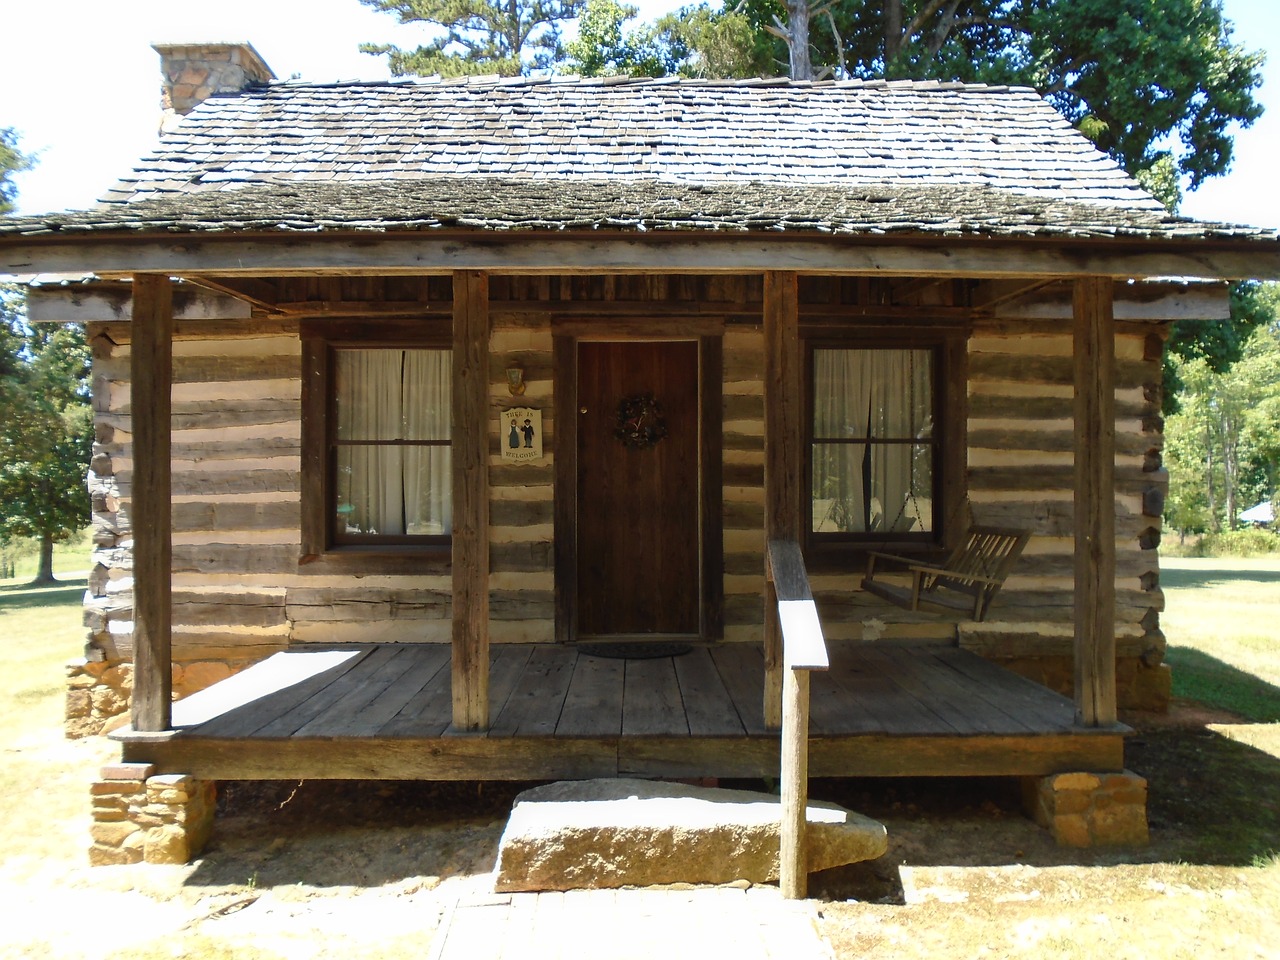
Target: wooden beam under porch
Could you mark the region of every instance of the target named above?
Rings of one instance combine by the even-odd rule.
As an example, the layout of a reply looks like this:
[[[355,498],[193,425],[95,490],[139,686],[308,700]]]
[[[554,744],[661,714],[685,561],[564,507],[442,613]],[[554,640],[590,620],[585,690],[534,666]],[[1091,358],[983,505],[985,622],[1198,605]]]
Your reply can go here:
[[[117,732],[125,760],[155,763],[161,772],[182,772],[206,779],[575,779],[616,776],[757,778],[778,776],[779,733],[765,729],[762,700],[764,656],[756,643],[697,647],[683,656],[639,660],[603,659],[560,644],[511,644],[492,647],[489,730],[457,733],[451,720],[449,645],[379,645],[282,653],[174,706],[174,731],[162,733]],[[1019,776],[1083,770],[1102,772],[1122,770],[1124,727],[1080,728],[1072,701],[966,651],[940,645],[832,644],[830,671],[812,676],[810,776]]]

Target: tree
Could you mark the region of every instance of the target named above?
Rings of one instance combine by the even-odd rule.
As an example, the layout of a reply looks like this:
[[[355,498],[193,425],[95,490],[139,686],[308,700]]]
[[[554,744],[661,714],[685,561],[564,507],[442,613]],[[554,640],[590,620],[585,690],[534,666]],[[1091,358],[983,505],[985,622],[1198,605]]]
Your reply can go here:
[[[89,518],[89,503],[85,480],[93,442],[92,414],[87,402],[89,359],[82,328],[67,326],[33,328],[26,323],[24,290],[13,284],[0,284],[0,541],[16,537],[35,537],[41,544],[37,582],[52,582],[52,546],[82,528]],[[0,129],[0,213],[11,210],[17,195],[10,174],[30,167],[33,160],[18,149],[17,137],[11,129]]]
[[[714,13],[705,3],[665,15],[655,23],[628,27],[639,11],[635,7],[610,0],[588,0],[579,23],[578,38],[567,46],[569,58],[565,68],[589,76],[627,75],[655,77],[673,75],[714,79],[741,79],[772,75],[773,67],[765,47],[757,43],[753,27],[744,15],[729,9]]]
[[[1263,108],[1254,99],[1265,55],[1233,43],[1231,25],[1222,15],[1221,0],[832,0],[807,3],[804,15],[821,23],[808,38],[816,74],[870,78],[885,77],[1024,84],[1036,88],[1088,136],[1134,175],[1168,156],[1192,189],[1209,177],[1225,173],[1231,163],[1231,124],[1251,125]],[[742,8],[757,30],[778,32],[784,0],[742,0]],[[786,0],[787,10],[803,0]]]
[[[388,44],[360,44],[363,52],[387,56],[393,75],[439,75],[497,74],[501,76],[518,76],[530,70],[543,70],[563,60],[561,24],[580,15],[586,0],[360,0],[369,7],[396,15],[402,24],[422,23],[444,31],[443,35],[411,51]]]
[[[626,30],[625,23],[638,15],[638,8],[611,0],[587,0],[578,25],[578,37],[567,45],[567,69],[589,77],[622,75],[644,77],[661,77],[676,71],[677,63],[670,46],[661,42],[656,28],[650,25]]]
[[[670,49],[677,64],[675,72],[685,76],[713,79],[744,79],[774,75],[777,71],[768,37],[757,30],[745,13],[729,5],[717,13],[704,4],[683,8],[660,19],[656,26],[661,40]]]
[[[1262,284],[1252,280],[1233,284],[1230,294],[1230,317],[1225,320],[1180,320],[1174,323],[1165,350],[1163,413],[1167,416],[1177,412],[1186,389],[1183,379],[1187,361],[1202,360],[1210,373],[1224,375],[1245,356],[1245,346],[1255,330],[1274,322],[1280,311],[1280,286],[1274,283]]]
[[[1240,359],[1217,368],[1209,356],[1174,357],[1173,362],[1183,388],[1178,411],[1167,419],[1165,461],[1170,473],[1170,490],[1165,513],[1172,527],[1184,532],[1235,528],[1240,509],[1275,495],[1280,478],[1280,324],[1274,307],[1280,300],[1280,286],[1269,284],[1254,293],[1255,302],[1272,308],[1268,321],[1258,324],[1240,350]]]
[[[18,134],[11,128],[0,128],[0,214],[11,212],[15,205],[17,189],[12,180],[12,175],[31,168],[34,159],[18,150]]]
[[[5,412],[0,428],[0,541],[22,536],[37,539],[40,551],[36,582],[52,582],[52,547],[80,530],[89,519],[89,502],[85,481],[93,443],[93,418],[87,399],[89,360],[82,327],[66,325],[33,328],[25,322],[23,293],[15,284],[0,285],[0,317],[3,321],[3,333],[0,337],[0,402]]]

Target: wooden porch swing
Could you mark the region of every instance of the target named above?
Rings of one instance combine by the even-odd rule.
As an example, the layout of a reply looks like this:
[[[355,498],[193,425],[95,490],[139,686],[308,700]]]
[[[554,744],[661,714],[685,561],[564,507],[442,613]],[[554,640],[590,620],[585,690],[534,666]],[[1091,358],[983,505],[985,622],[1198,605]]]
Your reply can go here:
[[[982,621],[996,595],[1030,537],[1030,531],[983,526],[971,526],[963,540],[941,564],[922,563],[915,559],[876,552],[869,553],[866,574],[861,584],[863,589],[907,610],[918,611],[925,604],[946,611],[970,615],[973,621]],[[911,576],[910,587],[878,578],[884,571],[876,567],[886,562],[902,565]]]

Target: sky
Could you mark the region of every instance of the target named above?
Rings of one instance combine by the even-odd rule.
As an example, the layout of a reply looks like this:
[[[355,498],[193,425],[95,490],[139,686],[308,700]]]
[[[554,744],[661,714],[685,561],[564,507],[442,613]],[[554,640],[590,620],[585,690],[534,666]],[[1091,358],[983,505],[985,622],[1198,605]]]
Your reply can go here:
[[[31,0],[13,5],[3,15],[6,40],[0,62],[0,126],[18,129],[21,149],[38,157],[36,168],[17,177],[19,214],[88,207],[152,145],[159,120],[159,59],[149,46],[155,42],[250,41],[279,77],[313,81],[386,79],[385,58],[359,53],[360,42],[387,42],[411,48],[427,37],[420,27],[400,25],[393,16],[372,10],[355,0],[212,0],[207,7],[170,0]],[[1181,213],[1204,219],[1280,228],[1280,189],[1275,172],[1280,158],[1280,3],[1275,0],[1224,0],[1225,15],[1236,25],[1235,39],[1250,48],[1274,49],[1258,99],[1268,108],[1262,119],[1236,136],[1233,170],[1186,196]],[[639,0],[642,18],[649,19],[685,4],[683,0]]]

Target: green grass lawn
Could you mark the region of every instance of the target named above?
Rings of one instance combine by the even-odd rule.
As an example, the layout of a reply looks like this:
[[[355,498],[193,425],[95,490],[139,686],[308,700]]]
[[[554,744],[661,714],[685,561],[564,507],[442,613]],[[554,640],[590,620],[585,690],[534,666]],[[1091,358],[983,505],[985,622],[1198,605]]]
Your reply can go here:
[[[118,754],[106,740],[67,741],[63,734],[67,663],[83,655],[85,636],[81,608],[85,585],[83,578],[40,589],[11,581],[0,585],[0,642],[4,648],[5,668],[0,707],[0,753],[5,758],[0,770],[0,819],[8,828],[0,834],[0,861],[6,865],[7,875],[39,870],[41,863],[74,851],[78,859],[86,845],[87,784],[96,767]]]
[[[53,566],[55,579],[59,579],[76,574],[81,574],[89,568],[92,546],[90,528],[86,528],[65,542],[54,544]],[[0,569],[7,569],[9,561],[14,565],[14,577],[0,580],[0,586],[31,581],[37,573],[39,550],[37,541],[22,539],[11,541],[0,548],[0,565]]]
[[[1166,609],[1161,621],[1168,643],[1166,659],[1173,669],[1174,695],[1231,711],[1255,723],[1280,722],[1280,556],[1262,559],[1219,558],[1215,559],[1162,558],[1162,583],[1166,597]]]

